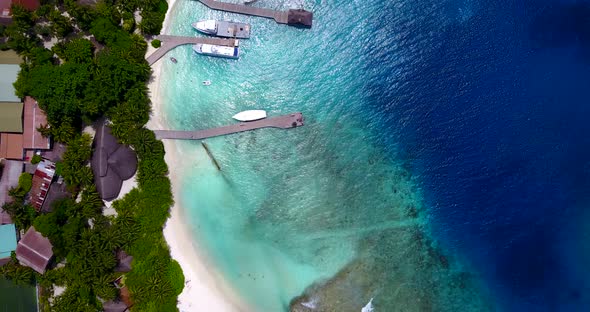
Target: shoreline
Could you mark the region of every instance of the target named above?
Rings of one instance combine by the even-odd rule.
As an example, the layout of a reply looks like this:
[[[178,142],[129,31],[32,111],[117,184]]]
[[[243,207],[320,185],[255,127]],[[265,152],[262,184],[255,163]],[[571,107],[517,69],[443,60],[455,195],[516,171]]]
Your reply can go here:
[[[253,311],[247,305],[223,278],[199,248],[198,244],[192,236],[188,225],[184,223],[184,213],[180,200],[181,184],[182,180],[178,173],[182,171],[178,155],[178,145],[170,140],[164,140],[165,160],[169,167],[169,177],[171,184],[173,197],[175,202],[171,209],[170,217],[167,221],[163,230],[165,239],[169,246],[171,257],[181,265],[185,279],[185,286],[182,292],[178,297],[178,309],[182,312],[188,312],[198,310],[214,311],[218,312]],[[152,79],[148,85],[149,94],[152,105],[152,111],[150,119],[146,126],[150,129],[168,129],[163,109],[160,91],[160,81],[163,58],[152,65]],[[161,33],[166,33],[170,25],[171,13],[176,4],[176,0],[168,0],[168,8]],[[149,43],[147,55],[151,54],[155,50]]]

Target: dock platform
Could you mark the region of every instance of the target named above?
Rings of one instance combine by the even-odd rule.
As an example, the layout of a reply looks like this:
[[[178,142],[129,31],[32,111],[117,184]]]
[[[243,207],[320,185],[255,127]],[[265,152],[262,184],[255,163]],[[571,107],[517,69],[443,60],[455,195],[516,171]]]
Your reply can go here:
[[[292,113],[292,114],[275,117],[249,122],[243,122],[227,126],[202,130],[192,131],[160,130],[154,130],[157,139],[199,140],[236,133],[263,128],[277,128],[286,129],[299,127],[304,125],[303,120],[303,115],[300,113]]]
[[[167,53],[167,52],[180,45],[191,44],[208,44],[228,46],[238,46],[239,42],[238,40],[234,39],[212,38],[208,37],[190,37],[178,36],[164,35],[160,35],[155,38],[162,41],[162,46],[153,53],[146,58],[149,65],[153,64]]]
[[[278,23],[293,26],[306,27],[310,28],[312,25],[313,13],[302,9],[283,11],[269,9],[240,4],[229,3],[213,0],[197,0],[211,9],[247,15],[273,19]]]

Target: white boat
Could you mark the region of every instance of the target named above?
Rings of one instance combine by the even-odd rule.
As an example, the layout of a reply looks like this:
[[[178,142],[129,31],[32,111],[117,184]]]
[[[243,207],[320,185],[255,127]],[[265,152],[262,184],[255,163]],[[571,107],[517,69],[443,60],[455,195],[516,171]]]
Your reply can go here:
[[[232,47],[216,45],[208,44],[193,44],[193,49],[196,53],[205,55],[212,56],[227,58],[238,59],[239,57],[239,47]]]
[[[267,117],[267,115],[266,111],[262,110],[246,110],[234,115],[232,118],[241,121],[245,122],[258,120],[263,119]]]
[[[206,80],[202,82],[203,84],[203,85],[207,86],[211,85],[211,81],[210,80]]]
[[[201,32],[212,35],[216,35],[217,31],[217,21],[215,20],[203,20],[193,23],[192,22],[192,27]]]
[[[210,35],[222,37],[245,39],[250,38],[250,24],[237,22],[227,21],[207,20],[203,20],[191,24],[193,28],[200,32]]]
[[[374,312],[374,308],[372,304],[373,298],[371,298],[369,302],[361,309],[361,312]]]

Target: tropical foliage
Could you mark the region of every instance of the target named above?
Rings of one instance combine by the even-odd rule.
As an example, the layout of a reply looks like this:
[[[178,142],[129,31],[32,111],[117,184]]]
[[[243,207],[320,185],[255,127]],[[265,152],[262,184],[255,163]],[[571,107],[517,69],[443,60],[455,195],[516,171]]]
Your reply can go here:
[[[37,163],[41,162],[42,158],[40,155],[36,154],[35,153],[31,159],[31,164],[39,164]]]
[[[18,186],[9,190],[9,195],[16,198],[23,199],[24,199],[25,195],[29,192],[32,186],[32,175],[26,172],[24,172],[19,176],[18,185]]]
[[[19,7],[13,7],[14,23],[2,30],[7,39],[4,46],[16,50],[26,61],[22,64],[18,79],[14,85],[18,96],[32,95],[47,114],[48,126],[40,128],[41,132],[68,146],[56,171],[62,175],[73,197],[54,202],[51,212],[37,215],[32,207],[24,204],[24,196],[15,196],[15,200],[6,207],[20,229],[25,229],[32,225],[51,241],[59,268],[53,268],[35,278],[40,286],[49,289],[55,285],[62,286],[67,289],[50,303],[44,296],[41,301],[42,309],[54,311],[101,311],[101,301],[115,298],[119,294],[112,282],[120,273],[115,273],[116,251],[123,250],[134,257],[131,270],[124,279],[134,302],[133,311],[177,311],[176,300],[184,285],[184,277],[178,263],[171,259],[162,231],[173,202],[163,146],[144,125],[149,120],[150,104],[146,84],[150,76],[150,68],[144,59],[147,48],[146,39],[134,32],[136,27],[145,35],[159,34],[167,8],[166,0],[107,0],[98,2],[95,7],[81,5],[75,0],[46,0],[36,12],[29,12]],[[88,134],[81,134],[81,127],[104,117],[108,118],[112,132],[122,143],[129,144],[136,152],[139,158],[137,178],[138,186],[120,200],[112,203],[118,215],[107,217],[102,214],[103,203],[93,185],[93,173],[88,164],[92,151],[92,139]],[[1,271],[5,276],[30,282],[32,278],[15,261],[7,272]],[[58,38],[57,43],[49,50],[42,43],[51,36]],[[141,21],[136,26],[134,16],[137,11],[141,16]]]

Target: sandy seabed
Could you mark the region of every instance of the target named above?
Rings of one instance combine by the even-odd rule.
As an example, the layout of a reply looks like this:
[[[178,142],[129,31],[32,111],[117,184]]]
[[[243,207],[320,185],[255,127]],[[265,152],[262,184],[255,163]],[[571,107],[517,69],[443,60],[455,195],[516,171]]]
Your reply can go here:
[[[184,213],[180,195],[182,178],[179,174],[182,170],[183,165],[181,160],[187,157],[179,158],[179,146],[171,140],[163,140],[166,152],[165,161],[169,164],[170,172],[169,177],[171,181],[175,203],[171,210],[171,216],[164,227],[164,236],[169,245],[172,258],[180,264],[185,277],[185,288],[178,298],[178,307],[181,312],[206,311],[222,312],[227,311],[248,311],[252,310],[237,294],[218,272],[195,240],[190,230],[189,225],[185,223]],[[160,60],[152,65],[152,79],[148,85],[152,107],[152,115],[147,127],[153,130],[160,129],[168,129],[162,100],[159,92],[162,62],[167,57],[165,56]],[[168,0],[169,6],[161,33],[165,34],[169,28],[176,0]],[[148,45],[147,56],[154,52],[154,48]]]

